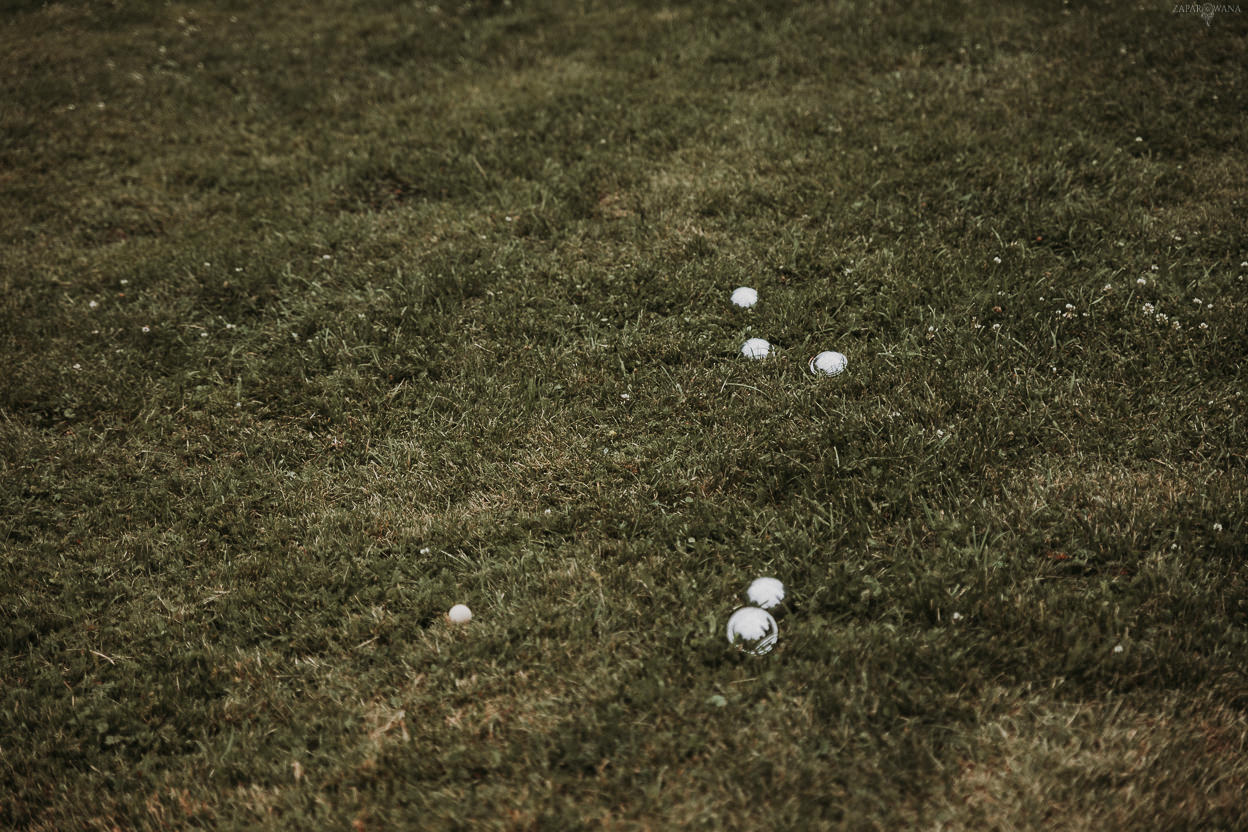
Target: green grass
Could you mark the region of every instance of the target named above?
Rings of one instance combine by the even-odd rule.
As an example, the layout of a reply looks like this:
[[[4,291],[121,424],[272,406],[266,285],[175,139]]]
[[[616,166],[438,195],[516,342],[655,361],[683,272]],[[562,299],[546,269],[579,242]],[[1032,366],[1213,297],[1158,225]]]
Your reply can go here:
[[[8,2],[0,13],[0,784],[0,826],[16,829],[1244,829],[1248,794],[1248,407],[1244,401],[1248,299],[1248,17],[1173,15],[1172,4],[952,3],[397,3],[325,0],[301,4]],[[756,576],[780,576],[792,594],[776,652],[758,659],[731,650],[722,626]],[[805,360],[825,348],[850,357],[842,378],[814,379]],[[748,363],[736,351],[748,336],[769,338],[776,355]],[[759,289],[759,306],[739,311],[726,300],[738,284]],[[460,601],[476,614],[464,628],[442,617]]]

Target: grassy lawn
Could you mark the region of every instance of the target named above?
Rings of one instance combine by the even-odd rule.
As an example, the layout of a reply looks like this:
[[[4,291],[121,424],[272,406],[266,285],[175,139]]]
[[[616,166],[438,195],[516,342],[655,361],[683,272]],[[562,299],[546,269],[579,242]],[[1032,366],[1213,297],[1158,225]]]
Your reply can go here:
[[[286,3],[29,0],[0,7],[0,828],[21,830],[299,829],[1248,830],[1248,14],[1225,10],[1208,23],[1165,2],[437,2],[334,0]],[[723,629],[750,580],[780,577],[791,595],[774,652],[757,658],[731,648]],[[806,360],[829,348],[849,357],[844,375],[816,379]],[[767,360],[740,357],[748,337],[772,342]],[[743,284],[760,292],[750,310],[727,300]],[[474,610],[467,626],[444,619],[456,602]]]

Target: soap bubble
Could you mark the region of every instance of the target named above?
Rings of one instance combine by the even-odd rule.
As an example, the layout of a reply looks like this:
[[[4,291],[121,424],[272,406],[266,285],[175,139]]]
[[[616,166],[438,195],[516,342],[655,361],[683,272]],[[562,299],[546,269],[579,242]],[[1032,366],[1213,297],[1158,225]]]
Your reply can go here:
[[[750,603],[764,610],[772,610],[780,606],[786,595],[783,583],[776,578],[768,577],[762,577],[752,582],[747,590],[747,597]]]
[[[847,358],[841,353],[833,351],[824,351],[813,357],[808,364],[810,372],[817,375],[836,376],[845,370],[847,363]]]
[[[766,611],[757,607],[742,607],[734,612],[727,623],[727,635],[729,642],[745,652],[760,656],[769,653],[774,647],[778,638],[778,626],[773,616]]]
[[[771,345],[766,340],[759,338],[750,338],[742,345],[741,352],[745,357],[756,360],[766,358],[771,349]]]

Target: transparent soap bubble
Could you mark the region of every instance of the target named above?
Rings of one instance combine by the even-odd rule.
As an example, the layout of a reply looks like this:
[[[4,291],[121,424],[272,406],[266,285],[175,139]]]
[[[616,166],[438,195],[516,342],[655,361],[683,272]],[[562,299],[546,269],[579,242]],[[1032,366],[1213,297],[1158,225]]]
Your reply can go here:
[[[739,307],[747,308],[752,306],[757,302],[758,297],[757,291],[749,287],[739,287],[732,292],[731,299],[732,303]]]
[[[771,349],[771,345],[766,340],[759,338],[751,338],[746,341],[741,348],[741,352],[745,357],[753,359],[763,359],[768,355]]]
[[[757,607],[742,607],[734,612],[727,622],[727,635],[729,643],[752,655],[765,655],[773,649],[778,638],[778,626],[773,616],[766,611]]]
[[[847,357],[841,353],[833,351],[824,351],[813,357],[810,361],[808,366],[811,373],[817,375],[836,376],[843,372],[847,365]]]
[[[786,596],[784,585],[780,580],[772,577],[761,577],[752,582],[748,588],[746,594],[750,603],[764,610],[773,610],[780,607]]]

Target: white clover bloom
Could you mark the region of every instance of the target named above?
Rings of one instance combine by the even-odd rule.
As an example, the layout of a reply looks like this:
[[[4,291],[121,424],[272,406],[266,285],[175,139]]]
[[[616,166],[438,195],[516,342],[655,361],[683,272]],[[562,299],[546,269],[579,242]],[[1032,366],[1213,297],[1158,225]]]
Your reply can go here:
[[[98,302],[94,300],[91,300],[88,304],[89,308],[93,309],[98,307]]]
[[[1140,286],[1146,285],[1147,281],[1144,277],[1139,277],[1136,281],[1137,285],[1142,285]]]
[[[993,331],[995,332],[999,331],[1001,327],[1001,323],[994,323],[992,327]]]
[[[955,622],[959,621],[963,618],[962,613],[954,611],[951,616],[951,620]]]
[[[72,369],[77,370],[81,370],[81,365],[80,363],[76,363],[72,365]]]
[[[1202,300],[1199,298],[1194,298],[1193,303],[1198,306],[1202,304]]]
[[[1159,271],[1159,266],[1155,264],[1154,264],[1150,267],[1152,271]]]
[[[998,256],[994,256],[992,261],[996,264],[1000,264],[1002,261],[1000,257]]]
[[[1202,322],[1199,326],[1199,328],[1203,330],[1207,330],[1209,328],[1207,322]]]
[[[1124,647],[1120,643],[1113,648],[1113,653],[1118,654],[1124,652]]]
[[[145,325],[140,330],[144,333],[149,333],[150,331],[150,327]]]
[[[128,279],[122,279],[118,282],[123,286],[128,285],[129,281]]]
[[[1146,302],[1142,305],[1142,309],[1145,314],[1151,314],[1155,311],[1155,307],[1151,302]]]
[[[1102,290],[1104,292],[1108,292],[1112,290],[1112,284],[1106,283]]]
[[[1214,532],[1220,532],[1224,529],[1220,522],[1215,522],[1212,527]]]

